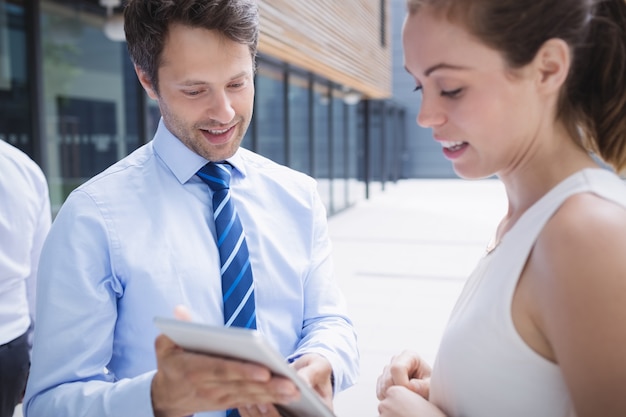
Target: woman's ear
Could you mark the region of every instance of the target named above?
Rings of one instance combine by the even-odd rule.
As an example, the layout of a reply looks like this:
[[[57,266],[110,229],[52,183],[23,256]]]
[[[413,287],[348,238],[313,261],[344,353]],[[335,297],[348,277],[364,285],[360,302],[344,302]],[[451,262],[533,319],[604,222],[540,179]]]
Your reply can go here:
[[[152,81],[144,71],[136,65],[133,66],[140,82],[143,87],[150,98],[154,100],[158,100],[158,96],[155,89],[153,87]]]
[[[561,39],[554,38],[548,40],[542,45],[537,53],[533,62],[537,72],[537,81],[540,91],[547,93],[551,93],[558,92],[566,81],[571,64],[571,52],[567,43]]]

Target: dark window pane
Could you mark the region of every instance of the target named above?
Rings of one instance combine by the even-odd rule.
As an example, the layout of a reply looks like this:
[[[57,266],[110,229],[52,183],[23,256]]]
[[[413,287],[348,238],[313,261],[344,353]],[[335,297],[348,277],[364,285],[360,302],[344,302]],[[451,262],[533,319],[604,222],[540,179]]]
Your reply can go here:
[[[308,83],[307,79],[298,75],[291,74],[289,78],[289,133],[290,141],[289,152],[290,166],[295,169],[311,175],[309,128],[310,117]]]
[[[255,114],[258,132],[257,152],[262,155],[282,164],[286,162],[285,154],[284,109],[284,91],[283,70],[265,62],[260,62],[256,81]]]
[[[318,181],[320,194],[327,208],[330,208],[330,185],[329,181],[330,175],[329,123],[329,108],[330,100],[329,89],[327,83],[316,82],[313,87],[314,99],[314,164],[313,174]]]
[[[43,54],[44,116],[46,124],[45,141],[50,192],[53,212],[57,211],[71,190],[136,149],[145,139],[139,137],[138,118],[138,83],[124,43],[109,40],[103,30],[106,17],[104,9],[81,3],[67,6],[65,2],[42,0],[41,5],[41,42]]]
[[[0,1],[0,136],[0,140],[4,140],[21,149],[31,156],[33,155],[32,107],[29,96],[29,83],[27,67],[26,46],[26,33],[24,8],[20,5]]]

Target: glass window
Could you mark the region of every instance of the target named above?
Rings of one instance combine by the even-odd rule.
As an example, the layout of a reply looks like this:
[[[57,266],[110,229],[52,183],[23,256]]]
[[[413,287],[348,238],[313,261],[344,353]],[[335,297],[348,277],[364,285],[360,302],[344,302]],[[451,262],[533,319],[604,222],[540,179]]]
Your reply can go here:
[[[382,144],[383,132],[382,105],[380,101],[372,101],[370,103],[370,157],[368,162],[370,166],[370,181],[374,182],[382,180],[383,142]]]
[[[330,93],[328,83],[315,82],[313,86],[314,102],[313,114],[314,122],[314,160],[313,173],[318,182],[319,189],[322,199],[329,211],[330,209],[330,174],[329,113]]]
[[[286,164],[285,145],[285,125],[284,121],[285,117],[284,92],[284,71],[280,68],[265,62],[260,62],[256,82],[255,108],[254,115],[256,119],[258,136],[256,151],[260,154],[277,162],[282,164]]]
[[[29,92],[31,86],[28,78],[26,48],[26,26],[24,8],[20,2],[8,2],[0,0],[0,136],[0,140],[4,140],[21,149],[32,157],[33,153],[32,108]]]
[[[362,165],[364,162],[363,156],[364,150],[362,145],[359,141],[359,124],[358,104],[354,104],[346,106],[346,125],[347,153],[346,164],[348,183],[347,181],[348,193],[348,204],[352,205],[365,196],[365,184],[363,178],[363,169]]]
[[[54,214],[71,190],[137,148],[144,141],[138,137],[138,107],[136,102],[138,83],[128,56],[125,43],[110,40],[104,33],[105,13],[103,8],[87,4],[68,7],[51,0],[41,2],[41,42],[43,54],[43,85],[45,128],[43,136],[46,146],[49,187]]]
[[[333,89],[332,96],[332,127],[333,131],[332,140],[332,154],[331,152],[333,170],[332,171],[333,176],[332,185],[332,205],[333,211],[338,211],[343,209],[347,206],[346,189],[346,140],[344,115],[345,113],[344,95],[339,89]]]
[[[289,165],[294,169],[311,175],[310,141],[309,134],[310,121],[309,100],[308,81],[305,77],[292,73],[289,76],[289,141]]]
[[[385,127],[385,139],[384,137],[385,145],[385,169],[386,173],[385,178],[386,181],[396,181],[398,176],[397,170],[399,164],[397,160],[398,151],[397,140],[397,134],[396,132],[399,125],[396,121],[396,108],[387,104]]]

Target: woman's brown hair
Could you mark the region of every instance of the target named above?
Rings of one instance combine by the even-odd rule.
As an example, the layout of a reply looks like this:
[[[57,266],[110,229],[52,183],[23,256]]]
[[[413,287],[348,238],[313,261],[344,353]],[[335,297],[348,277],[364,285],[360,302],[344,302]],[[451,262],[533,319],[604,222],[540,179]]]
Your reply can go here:
[[[463,26],[485,44],[501,52],[511,68],[519,68],[531,62],[541,47],[547,40],[555,38],[564,40],[570,47],[573,57],[569,74],[561,93],[556,116],[561,119],[572,136],[579,139],[581,144],[621,171],[626,168],[626,0],[407,0],[409,13],[415,13],[422,7],[426,6],[437,14]]]

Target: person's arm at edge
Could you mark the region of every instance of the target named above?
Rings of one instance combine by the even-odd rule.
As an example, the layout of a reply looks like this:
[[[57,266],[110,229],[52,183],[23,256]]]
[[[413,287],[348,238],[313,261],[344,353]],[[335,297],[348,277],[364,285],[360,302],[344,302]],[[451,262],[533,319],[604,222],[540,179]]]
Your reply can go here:
[[[41,206],[39,208],[39,213],[37,217],[37,222],[32,239],[32,243],[30,257],[31,264],[30,269],[30,274],[26,281],[27,297],[31,322],[29,330],[28,340],[30,348],[32,349],[33,334],[36,309],[36,287],[38,268],[40,256],[43,245],[51,226],[51,209],[48,186],[42,171],[38,177],[40,189],[36,190],[40,199]]]
[[[121,289],[110,271],[110,262],[104,249],[86,249],[106,247],[109,243],[105,223],[96,205],[86,193],[79,191],[71,194],[57,216],[42,249],[39,267],[37,291],[36,329],[33,348],[31,372],[24,401],[24,416],[29,417],[41,417],[53,415],[87,415],[91,417],[152,415],[150,388],[154,372],[148,372],[135,378],[116,381],[114,376],[103,372],[109,358],[116,316],[115,298]],[[98,283],[108,289],[105,293],[97,290],[92,280],[95,274],[103,279]],[[72,307],[84,311],[97,311],[98,314],[76,316],[71,313]]]

